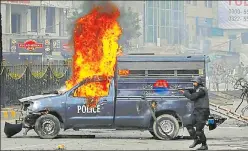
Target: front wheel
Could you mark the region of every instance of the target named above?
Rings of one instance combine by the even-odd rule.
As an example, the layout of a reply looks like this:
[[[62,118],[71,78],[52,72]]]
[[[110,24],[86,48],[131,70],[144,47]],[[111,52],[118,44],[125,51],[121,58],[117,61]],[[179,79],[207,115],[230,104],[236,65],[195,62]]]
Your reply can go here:
[[[159,140],[159,138],[157,138],[157,137],[153,131],[149,131],[149,132],[153,137],[151,138]]]
[[[56,116],[49,114],[45,114],[47,115],[43,115],[39,117],[36,121],[35,126],[35,131],[39,136],[40,138],[45,139],[52,139],[54,138],[59,134],[60,130],[60,122],[57,117],[54,117]]]
[[[173,116],[168,114],[162,114],[164,115],[160,115],[157,119],[158,123],[162,126],[161,127],[156,124],[156,122],[153,123],[153,131],[156,138],[162,140],[168,139],[168,138],[164,132],[172,138],[169,139],[173,139],[176,138],[179,132],[180,127],[179,124],[178,120]],[[162,127],[163,130],[161,130]]]

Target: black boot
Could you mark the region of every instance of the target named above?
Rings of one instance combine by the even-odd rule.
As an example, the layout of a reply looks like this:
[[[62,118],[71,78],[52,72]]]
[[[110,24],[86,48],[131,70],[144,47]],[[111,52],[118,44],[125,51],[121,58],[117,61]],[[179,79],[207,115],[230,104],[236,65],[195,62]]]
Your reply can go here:
[[[193,144],[189,146],[189,148],[193,148],[197,145],[201,143],[199,139],[194,139],[194,140]]]
[[[202,146],[196,150],[208,150],[208,148],[207,144],[202,144]]]

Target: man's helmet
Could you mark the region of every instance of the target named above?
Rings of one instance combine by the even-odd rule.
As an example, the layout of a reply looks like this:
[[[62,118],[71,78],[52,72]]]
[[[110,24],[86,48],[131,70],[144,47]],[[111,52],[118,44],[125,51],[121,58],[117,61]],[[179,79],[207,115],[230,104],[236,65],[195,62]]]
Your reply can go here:
[[[202,78],[199,76],[195,76],[197,77],[192,77],[194,78],[190,81],[195,82],[199,83],[197,84],[202,84],[203,82],[202,83]]]

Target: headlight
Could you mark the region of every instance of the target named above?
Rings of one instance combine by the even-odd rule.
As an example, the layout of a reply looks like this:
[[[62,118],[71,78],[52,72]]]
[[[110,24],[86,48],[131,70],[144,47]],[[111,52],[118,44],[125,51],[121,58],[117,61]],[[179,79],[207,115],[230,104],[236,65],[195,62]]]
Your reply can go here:
[[[33,110],[35,110],[39,108],[40,104],[40,102],[39,101],[35,101],[33,105]]]
[[[36,101],[32,102],[28,108],[29,111],[33,111],[39,108],[40,102],[39,101]]]

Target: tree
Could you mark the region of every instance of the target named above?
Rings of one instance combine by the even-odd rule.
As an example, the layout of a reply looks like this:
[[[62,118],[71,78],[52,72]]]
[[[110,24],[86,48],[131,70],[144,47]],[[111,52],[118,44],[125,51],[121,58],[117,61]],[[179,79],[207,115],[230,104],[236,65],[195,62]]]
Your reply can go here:
[[[220,85],[223,81],[223,76],[225,72],[224,65],[223,63],[225,63],[221,60],[215,60],[210,67],[212,69],[211,72],[212,72],[211,75],[211,80],[213,84],[213,89],[217,91],[219,91],[219,83]]]
[[[122,47],[123,48],[122,50],[124,51],[131,48],[130,41],[133,39],[138,38],[141,34],[139,30],[140,30],[140,23],[139,14],[135,12],[132,11],[131,7],[127,8],[123,6],[122,6],[118,9],[120,9],[120,15],[119,22],[122,29],[122,34],[120,38],[119,43]],[[69,22],[68,27],[69,32],[72,32],[73,27],[75,20],[82,16],[86,15],[92,9],[94,5],[100,5],[104,3],[106,3],[106,1],[84,1],[77,10],[73,11],[72,13],[73,15],[69,18]]]
[[[120,10],[121,14],[119,22],[122,28],[123,28],[123,32],[119,42],[121,46],[126,49],[130,49],[130,43],[129,43],[132,39],[136,39],[137,38],[142,35],[141,34],[139,30],[140,30],[140,23],[139,14],[135,12],[133,12],[130,6],[127,10],[125,7],[121,7]]]
[[[212,64],[210,66],[210,67],[212,70],[210,72],[211,77],[211,81],[214,85],[213,84],[215,90],[216,88],[218,92],[219,90],[219,84],[224,84],[224,90],[227,91],[234,88],[233,87],[234,83],[236,82],[234,72],[234,65],[231,63],[230,63],[228,59],[219,59],[212,61]]]

